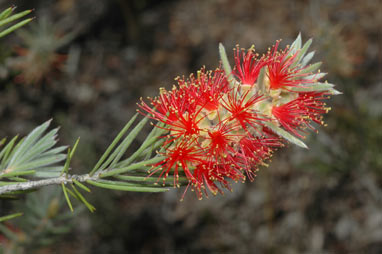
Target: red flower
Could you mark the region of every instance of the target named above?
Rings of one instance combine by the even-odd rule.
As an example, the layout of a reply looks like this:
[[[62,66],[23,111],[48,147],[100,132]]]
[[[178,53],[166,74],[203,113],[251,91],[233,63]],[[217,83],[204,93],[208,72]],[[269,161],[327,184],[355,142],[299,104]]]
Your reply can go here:
[[[154,164],[150,175],[157,174],[164,179],[170,174],[174,175],[174,185],[178,185],[179,172],[183,171],[189,182],[186,191],[190,186],[200,198],[210,192],[214,194],[222,193],[224,189],[231,189],[229,181],[244,181],[247,177],[252,181],[260,165],[264,165],[276,149],[283,146],[283,137],[278,135],[277,125],[294,135],[303,137],[302,133],[307,127],[313,129],[312,121],[322,125],[322,115],[329,110],[323,101],[329,92],[296,92],[291,89],[295,87],[304,88],[308,82],[310,90],[317,81],[312,74],[298,64],[300,50],[291,55],[291,50],[277,51],[278,41],[272,51],[265,56],[259,58],[252,48],[246,52],[237,48],[235,54],[235,64],[234,72],[228,75],[234,75],[239,79],[230,86],[225,74],[220,68],[213,71],[207,71],[203,68],[195,75],[191,75],[188,79],[182,78],[177,79],[178,86],[169,91],[162,89],[159,97],[151,100],[151,107],[142,101],[140,108],[152,118],[164,124],[163,128],[169,132],[163,137],[167,140],[163,143],[164,152],[160,153],[165,158],[158,163]],[[256,85],[260,71],[265,66],[267,75],[263,82],[264,86],[260,89]],[[276,88],[284,90],[271,92]],[[271,89],[262,89],[267,86]]]
[[[214,157],[216,156],[221,157],[226,157],[228,153],[235,153],[234,149],[230,146],[238,140],[236,139],[241,139],[240,135],[234,134],[238,127],[230,125],[226,122],[218,122],[220,123],[210,130],[208,130],[208,136],[205,137],[206,142],[208,142],[207,148],[208,150],[208,155]],[[215,160],[218,161],[218,158]]]
[[[258,165],[264,165],[264,161],[272,156],[274,149],[283,145],[278,138],[261,138],[250,136],[248,136],[240,140],[239,145],[240,149],[236,156],[237,156],[237,160],[241,163],[246,171],[247,175],[251,181],[253,180],[258,167]]]
[[[314,78],[308,79],[306,78],[313,73],[305,72],[306,67],[302,67],[296,63],[299,52],[298,50],[295,54],[290,54],[290,50],[278,51],[279,42],[277,42],[273,49],[273,52],[268,55],[271,60],[267,63],[268,71],[267,77],[268,75],[270,85],[270,89],[287,89],[291,87],[296,87],[302,84],[313,83],[318,81]]]
[[[148,106],[145,102],[141,102],[140,108],[149,113],[150,117],[166,124],[163,128],[169,131],[171,136],[176,139],[185,136],[191,136],[199,133],[198,122],[202,120],[199,116],[201,109],[197,110],[195,103],[190,103],[191,99],[188,92],[183,89],[179,90],[175,89],[169,92],[162,89],[159,97],[151,100],[152,107]]]
[[[222,188],[228,189],[228,190],[232,191],[231,187],[226,178],[236,181],[245,179],[244,175],[240,172],[229,167],[225,167],[221,165],[212,165],[200,164],[194,171],[193,175],[196,181],[193,187],[199,199],[204,195],[208,196],[206,189],[208,189],[215,196],[218,192],[223,194]],[[219,183],[220,187],[216,184]]]
[[[237,46],[235,54],[235,66],[234,75],[240,80],[243,85],[248,85],[253,86],[256,82],[258,78],[261,69],[267,64],[267,60],[263,57],[258,60],[258,55],[252,47],[246,52],[238,47]]]
[[[295,135],[301,137],[305,137],[298,132],[303,131],[307,127],[314,130],[314,128],[311,124],[311,120],[319,124],[323,124],[322,119],[322,114],[327,113],[330,108],[326,107],[326,105],[323,100],[327,99],[327,92],[306,92],[302,93],[299,93],[298,98],[285,104],[278,106],[274,106],[272,109],[272,114],[287,131],[289,131]]]
[[[190,84],[194,84],[194,89],[187,90],[195,101],[196,105],[201,107],[208,111],[217,110],[220,104],[220,100],[223,95],[228,92],[229,88],[228,83],[223,70],[217,69],[215,71],[206,73],[204,68],[198,72],[198,76],[195,80],[194,76],[191,76]]]
[[[189,79],[178,79],[178,88],[174,88],[168,92],[162,89],[159,97],[151,100],[152,108],[142,101],[140,108],[149,113],[150,117],[165,124],[164,129],[169,130],[164,143],[166,150],[162,155],[166,157],[161,162],[154,164],[150,176],[159,172],[159,177],[165,178],[170,174],[174,174],[174,185],[181,169],[189,181],[189,183],[199,196],[208,189],[214,194],[222,191],[216,183],[220,182],[225,188],[229,188],[228,179],[236,181],[245,179],[244,171],[250,172],[250,167],[254,167],[265,159],[269,157],[271,148],[254,138],[249,140],[248,136],[252,133],[260,134],[262,126],[261,121],[268,121],[255,110],[256,104],[262,100],[262,96],[254,95],[248,89],[244,92],[239,88],[231,90],[228,86],[228,82],[223,72],[219,69],[208,73],[203,68],[196,77],[191,75]],[[246,143],[250,145],[248,149],[242,148]],[[251,153],[250,149],[257,149]],[[253,158],[260,155],[258,159]]]
[[[150,117],[166,124],[164,128],[170,131],[170,135],[176,139],[185,136],[197,135],[200,131],[199,124],[207,115],[202,113],[203,109],[207,111],[216,110],[220,104],[219,102],[221,98],[228,90],[228,83],[222,71],[218,69],[213,72],[206,73],[203,68],[198,74],[196,79],[192,74],[188,80],[177,78],[179,88],[174,88],[169,92],[163,89],[161,91],[159,98],[153,99],[151,101],[152,107],[148,106],[145,102],[141,102],[140,108],[149,113]]]
[[[165,159],[153,165],[153,167],[149,176],[161,171],[158,179],[162,177],[164,181],[171,172],[174,176],[174,186],[178,185],[177,180],[179,177],[179,169],[181,168],[190,182],[196,182],[191,172],[191,167],[198,164],[202,162],[203,155],[202,151],[193,144],[194,141],[181,141],[174,146],[176,147],[168,148],[165,153],[160,155],[165,155],[166,157]]]
[[[234,120],[238,122],[245,131],[250,127],[257,129],[258,125],[261,125],[261,121],[267,120],[264,117],[260,117],[260,115],[255,109],[255,104],[261,101],[264,97],[257,95],[254,96],[250,94],[250,90],[243,92],[238,89],[231,93],[227,94],[227,99],[223,99],[222,102],[223,107],[229,112],[231,116],[231,120]]]

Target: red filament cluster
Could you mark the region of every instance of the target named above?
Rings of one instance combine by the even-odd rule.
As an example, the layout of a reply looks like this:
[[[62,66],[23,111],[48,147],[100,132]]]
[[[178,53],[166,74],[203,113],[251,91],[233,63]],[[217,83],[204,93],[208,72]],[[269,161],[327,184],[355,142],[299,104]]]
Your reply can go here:
[[[187,178],[189,185],[200,198],[209,191],[214,194],[221,193],[223,188],[230,189],[230,180],[237,181],[253,180],[260,165],[264,165],[275,150],[285,144],[285,139],[267,127],[271,124],[297,137],[304,137],[306,127],[314,129],[314,123],[322,124],[322,115],[328,111],[324,101],[331,92],[324,90],[318,92],[304,89],[318,82],[314,73],[308,71],[308,66],[300,64],[300,50],[293,52],[289,48],[278,52],[278,42],[271,50],[261,57],[251,48],[247,50],[235,48],[235,64],[233,72],[227,75],[221,68],[208,72],[204,68],[188,78],[176,78],[177,84],[170,92],[162,88],[158,97],[151,99],[149,104],[142,101],[139,105],[144,114],[164,124],[165,136],[161,137],[166,139],[160,153],[165,159],[153,165],[150,174],[165,179],[170,175],[174,178],[174,185],[177,186],[179,175]]]

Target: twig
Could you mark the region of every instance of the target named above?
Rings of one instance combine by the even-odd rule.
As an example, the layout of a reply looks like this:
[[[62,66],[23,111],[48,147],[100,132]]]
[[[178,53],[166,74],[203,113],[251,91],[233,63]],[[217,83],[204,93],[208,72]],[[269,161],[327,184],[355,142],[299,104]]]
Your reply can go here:
[[[2,186],[0,188],[0,195],[3,194],[15,191],[20,191],[32,189],[50,185],[59,185],[63,183],[65,184],[69,183],[73,183],[74,181],[75,180],[79,182],[84,182],[88,180],[92,180],[94,181],[99,179],[98,173],[97,175],[89,176],[89,174],[85,174],[83,175],[64,175],[59,177],[41,180],[24,182],[16,183],[12,183],[8,185]]]

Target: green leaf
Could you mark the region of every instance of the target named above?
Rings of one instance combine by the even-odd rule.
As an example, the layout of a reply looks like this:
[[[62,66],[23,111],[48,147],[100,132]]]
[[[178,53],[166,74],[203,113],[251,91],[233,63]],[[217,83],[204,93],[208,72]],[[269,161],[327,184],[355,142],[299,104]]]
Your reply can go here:
[[[61,147],[53,148],[57,142],[56,138],[58,129],[57,128],[50,131],[44,135],[44,133],[47,129],[49,127],[50,121],[48,121],[37,127],[24,138],[19,141],[15,147],[16,137],[14,137],[4,148],[0,153],[1,163],[1,168],[7,172],[7,173],[21,171],[26,171],[35,170],[36,172],[35,176],[40,175],[38,171],[45,172],[49,169],[55,169],[56,167],[50,166],[66,159],[66,155],[61,153],[67,147]],[[62,169],[61,165],[60,169]]]
[[[305,54],[309,48],[312,42],[312,39],[310,39],[304,44],[303,48],[298,51],[298,55],[297,53],[296,59],[294,59],[294,63],[290,66],[292,68],[296,66],[298,65],[296,64],[299,64],[301,59]]]
[[[343,94],[332,87],[334,87],[334,85],[326,82],[325,83],[319,82],[311,84],[305,84],[304,86],[294,87],[290,89],[293,91],[300,92],[304,92],[323,91],[328,91],[332,93],[334,95],[336,95]]]
[[[76,188],[72,183],[71,186],[74,192],[77,196],[85,205],[89,210],[91,212],[93,212],[97,209],[87,201],[83,196]]]
[[[4,173],[0,175],[0,179],[2,178],[15,177],[13,176],[27,175],[34,174],[35,172],[35,170],[28,170],[26,171],[13,171],[8,173]]]
[[[6,165],[8,165],[10,160],[12,159],[15,153],[23,142],[25,138],[24,136],[12,149],[10,152],[10,153],[7,159],[4,163]],[[5,167],[6,169],[6,166]]]
[[[117,175],[113,177],[121,180],[128,181],[152,183],[158,183],[158,177],[153,176],[147,177],[149,176],[137,176],[121,175]],[[182,184],[188,183],[189,181],[187,177],[179,177],[178,180],[179,183]],[[173,184],[174,182],[174,177],[167,177],[165,180],[165,184]],[[159,180],[159,183],[163,183],[163,181]]]
[[[90,189],[80,182],[75,179],[73,179],[73,181],[77,186],[86,191],[90,193],[92,191]]]
[[[27,15],[33,11],[31,10],[27,10],[22,12],[21,12],[13,15],[4,19],[0,20],[0,27],[14,21],[23,17]]]
[[[114,159],[109,166],[111,168],[113,168],[120,160],[122,156],[123,156],[127,149],[145,125],[149,119],[150,118],[146,117],[142,119],[137,125],[127,136],[122,142],[116,151],[118,150],[118,151]]]
[[[143,151],[156,142],[161,142],[162,144],[164,140],[159,140],[158,138],[168,130],[161,129],[155,126],[138,150],[137,150],[127,159],[118,163],[118,167],[121,167],[129,165],[132,162],[139,156],[141,155]]]
[[[28,180],[27,179],[16,176],[12,177],[9,177],[8,179],[15,182],[28,182]]]
[[[66,186],[65,187],[64,183],[61,184],[63,191],[64,195],[68,205],[71,211],[72,213],[73,211],[73,207],[70,200],[69,195],[68,197]]]
[[[312,73],[316,71],[317,71],[322,64],[322,62],[318,62],[313,64],[312,64],[303,69],[298,73],[303,74],[308,73]]]
[[[64,166],[62,170],[62,173],[68,173],[69,166],[72,158],[75,152],[77,147],[80,140],[80,138],[78,138],[75,143],[72,150],[69,147],[67,159]]]
[[[221,60],[223,65],[223,69],[225,70],[226,76],[227,76],[231,75],[232,71],[232,69],[229,62],[226,52],[225,48],[222,43],[219,43],[219,52]]]
[[[316,83],[310,84],[306,84],[302,86],[294,87],[291,88],[292,91],[301,92],[308,92],[319,91],[323,91],[332,89],[334,85],[328,83],[324,83],[318,82]]]
[[[10,16],[11,14],[16,8],[15,6],[12,6],[6,9],[2,12],[0,14],[0,20],[2,20]]]
[[[225,48],[222,43],[219,43],[219,52],[222,63],[227,79],[232,87],[236,87],[235,86],[237,82],[233,76],[232,73],[232,69],[229,62],[226,52]]]
[[[62,161],[66,159],[66,155],[64,154],[59,154],[57,155],[45,156],[37,158],[32,161],[28,163],[26,163],[16,167],[9,167],[16,171],[26,170],[31,169],[35,169],[36,171],[46,166],[51,165],[58,162]]]
[[[259,75],[257,81],[257,87],[259,88],[257,88],[260,93],[261,94],[265,94],[266,90],[265,84],[264,80],[266,72],[266,67],[264,67],[260,70]]]
[[[38,140],[48,127],[51,121],[51,119],[43,124],[34,129],[23,141],[20,141],[19,146],[16,150],[12,157],[12,158],[9,163],[9,165],[16,166],[19,164],[19,161],[23,161],[24,157],[26,157],[25,153],[26,154],[29,155],[26,151],[30,151],[33,146],[37,140]]]
[[[157,136],[159,138],[158,139],[150,145],[150,140],[152,138],[151,133],[149,135],[147,139],[146,139],[143,145],[145,145],[146,141],[148,143],[147,146],[149,146],[149,148],[144,151],[142,157],[144,157],[143,160],[146,160],[152,157],[152,152],[161,147],[166,140],[166,138],[164,137],[159,136],[168,132],[168,130],[162,129],[165,125],[165,123],[160,123],[152,130],[156,132],[153,135]],[[132,157],[134,155],[133,153]],[[138,155],[141,156],[141,154]]]
[[[157,163],[165,159],[165,157],[158,156],[148,160],[135,163],[125,167],[117,168],[104,172],[99,176],[102,178],[115,175],[124,173],[130,171],[143,168],[151,168],[150,164],[151,165]]]
[[[301,61],[301,67],[305,67],[311,60],[315,54],[315,52],[313,51],[311,52],[310,52],[304,56],[304,57]]]
[[[14,182],[4,181],[0,181],[0,186],[4,186],[8,185],[15,184]]]
[[[327,74],[328,73],[320,72],[318,73],[317,73],[304,77],[305,80],[319,80],[326,76]]]
[[[0,222],[1,222],[15,218],[23,215],[23,213],[19,212],[20,213],[16,213],[5,216],[0,217]]]
[[[339,95],[343,94],[343,93],[333,88],[332,88],[328,91],[330,91],[332,95]]]
[[[5,167],[5,165],[9,157],[8,157],[18,137],[19,136],[15,136],[2,150],[0,153],[1,163],[1,169],[4,169]]]
[[[17,163],[21,164],[40,154],[41,154],[47,150],[55,145],[55,139],[57,135],[58,128],[52,130],[43,137],[38,140],[37,141],[33,146],[33,150],[24,155],[22,158],[18,159]]]
[[[137,118],[138,114],[135,114],[124,127],[110,145],[97,163],[94,167],[89,174],[91,177],[96,171],[100,170],[98,169],[102,170],[106,167],[108,163],[106,163],[105,167],[102,169],[100,169],[100,167],[101,165],[106,159],[117,144],[130,127],[135,120]],[[112,160],[111,158],[110,162]]]
[[[125,186],[142,187],[151,187],[153,186],[148,186],[148,184],[136,183],[124,181],[119,181],[104,179],[97,179],[95,180],[91,180],[93,181],[107,184],[118,185]]]
[[[28,190],[20,190],[8,192],[7,194],[17,195],[31,193],[37,190],[35,189],[30,189]],[[12,183],[17,184],[17,181],[16,183],[14,182]]]
[[[151,158],[154,151],[157,151],[159,149],[161,152],[164,148],[163,144],[167,140],[163,138],[153,144],[149,149],[145,151],[145,155],[143,159],[143,160],[147,160]],[[166,148],[169,145],[165,145]]]
[[[3,37],[16,30],[27,24],[33,20],[35,19],[33,18],[29,18],[16,24],[1,32],[0,33],[0,38]]]
[[[290,48],[290,55],[292,55],[298,51],[296,50],[300,50],[301,49],[302,41],[301,37],[301,33],[299,33],[297,37],[293,43],[292,44]]]
[[[35,173],[34,176],[38,178],[51,178],[58,177],[62,175],[62,167],[60,167],[58,171],[44,171],[40,170]]]
[[[277,126],[270,122],[264,122],[265,125],[273,131],[280,136],[284,138],[290,142],[303,148],[308,148],[305,144],[304,142],[303,142],[299,139],[295,137],[283,129]]]
[[[47,151],[41,154],[41,156],[53,155],[62,153],[62,152],[68,148],[68,146],[59,146],[61,147],[54,148]]]
[[[169,190],[168,188],[154,187],[146,187],[130,185],[124,184],[120,182],[107,181],[103,180],[99,180],[95,181],[91,180],[87,180],[87,183],[99,187],[109,189],[124,191],[143,192],[164,192]]]
[[[148,121],[148,117],[144,117],[136,126],[124,139],[120,144],[98,170],[98,171],[102,171],[106,168],[112,168],[116,166],[120,159],[126,151],[129,146],[147,122]]]
[[[79,197],[72,191],[68,188],[66,188],[67,193],[77,200],[80,201]]]

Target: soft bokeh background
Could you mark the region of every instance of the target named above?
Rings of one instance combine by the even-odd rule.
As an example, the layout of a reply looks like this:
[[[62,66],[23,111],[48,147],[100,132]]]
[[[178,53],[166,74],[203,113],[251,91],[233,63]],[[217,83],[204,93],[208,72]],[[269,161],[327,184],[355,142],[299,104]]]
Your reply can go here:
[[[81,141],[74,163],[74,172],[87,172],[117,133],[134,113],[140,97],[155,96],[161,86],[170,88],[174,82],[174,77],[194,72],[202,66],[212,69],[218,65],[218,43],[222,41],[228,50],[237,45],[248,48],[254,43],[258,51],[263,52],[279,38],[284,45],[291,43],[300,30],[304,40],[314,37],[312,48],[316,50],[315,61],[323,61],[322,71],[330,73],[326,78],[345,94],[333,98],[329,103],[333,109],[325,118],[328,126],[306,140],[309,150],[291,146],[276,153],[268,168],[262,168],[254,182],[233,184],[234,192],[200,201],[190,191],[183,202],[178,202],[184,189],[176,189],[164,194],[126,193],[95,189],[88,199],[98,208],[96,212],[81,211],[63,222],[55,221],[54,225],[71,224],[70,228],[61,232],[45,232],[43,236],[49,240],[40,242],[34,232],[45,228],[27,229],[21,220],[13,222],[12,228],[24,237],[31,238],[35,244],[18,250],[27,253],[382,253],[382,4],[380,0],[267,1],[193,0],[104,0],[22,0],[16,1],[0,1],[2,10],[14,3],[21,10],[34,7],[36,19],[21,32],[8,36],[0,42],[0,137],[26,134],[39,124],[51,118],[54,126],[61,126],[59,143],[72,145],[80,135]],[[26,201],[0,201],[1,213],[14,210]],[[50,199],[43,193],[37,193],[36,204],[45,199],[49,210],[57,199]],[[69,210],[64,203],[60,213]],[[232,51],[227,51],[232,60]]]

